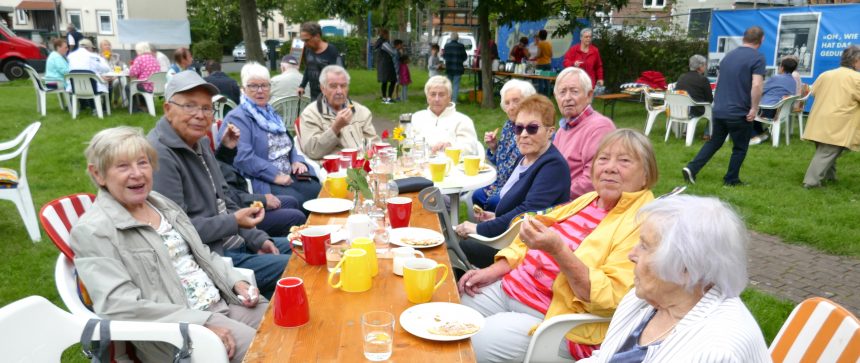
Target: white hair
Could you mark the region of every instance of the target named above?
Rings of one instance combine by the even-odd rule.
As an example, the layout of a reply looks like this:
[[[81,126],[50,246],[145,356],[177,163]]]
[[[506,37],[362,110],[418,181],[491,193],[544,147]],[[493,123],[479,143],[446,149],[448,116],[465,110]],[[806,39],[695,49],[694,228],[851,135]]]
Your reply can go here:
[[[440,86],[445,87],[450,97],[452,94],[452,84],[450,80],[444,76],[438,75],[429,78],[425,84],[424,89],[425,96],[428,95],[431,88]]]
[[[638,212],[642,223],[655,231],[660,242],[655,252],[651,268],[660,279],[682,286],[691,293],[697,288],[703,289],[713,285],[719,288],[728,297],[737,297],[748,284],[746,249],[749,238],[748,232],[743,222],[730,206],[716,198],[685,195],[679,195],[656,200],[648,204]]]
[[[504,111],[505,94],[510,90],[516,89],[521,92],[521,97],[524,98],[528,97],[537,93],[532,83],[521,80],[515,79],[511,79],[504,84],[500,92],[501,99],[500,104]]]
[[[346,78],[347,85],[349,84],[351,79],[349,74],[343,67],[336,65],[330,65],[323,68],[320,73],[319,79],[321,87],[327,87],[327,81],[329,73],[340,74],[344,74]]]
[[[579,80],[582,88],[585,93],[588,94],[592,91],[592,83],[590,78],[586,72],[580,68],[576,67],[567,67],[558,74],[554,87],[554,93],[558,95],[559,91],[558,88],[563,79],[572,74],[574,75],[578,75]]]
[[[580,31],[580,37],[584,36],[586,33],[594,35],[593,34],[593,32],[591,28],[585,28]]]
[[[700,68],[704,66],[707,62],[706,58],[704,56],[696,54],[696,55],[691,56],[689,60],[689,70],[692,71],[696,71]]]
[[[145,42],[139,42],[135,44],[135,50],[138,55],[140,55],[148,53],[152,53],[152,49],[150,44],[149,43],[144,41]]]
[[[249,62],[242,67],[241,72],[241,79],[243,87],[245,87],[249,84],[252,79],[262,79],[268,81],[270,80],[270,73],[266,67],[256,62]]]

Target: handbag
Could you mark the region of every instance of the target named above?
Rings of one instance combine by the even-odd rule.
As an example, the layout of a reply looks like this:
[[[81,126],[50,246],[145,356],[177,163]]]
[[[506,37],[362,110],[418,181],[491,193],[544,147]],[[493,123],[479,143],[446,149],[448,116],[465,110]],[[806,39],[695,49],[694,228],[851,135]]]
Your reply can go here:
[[[431,180],[421,177],[410,177],[406,178],[400,179],[395,180],[399,192],[402,193],[416,192],[421,190],[425,188],[433,186],[434,184]]]
[[[110,320],[106,319],[97,319],[93,318],[88,320],[82,332],[80,341],[84,355],[93,362],[98,363],[111,363],[110,344],[111,346],[110,325]],[[191,356],[192,344],[188,330],[188,322],[180,322],[179,327],[183,342],[182,347],[177,350],[172,363],[191,363]],[[99,328],[99,340],[94,342],[92,338],[97,325]]]

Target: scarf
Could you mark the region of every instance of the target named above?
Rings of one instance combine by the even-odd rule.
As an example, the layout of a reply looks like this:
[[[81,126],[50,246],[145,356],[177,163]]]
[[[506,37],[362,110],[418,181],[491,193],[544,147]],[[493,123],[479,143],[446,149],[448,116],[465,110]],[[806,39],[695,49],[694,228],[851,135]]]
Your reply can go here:
[[[243,101],[240,106],[243,110],[253,118],[258,126],[270,133],[277,134],[286,133],[286,128],[280,115],[268,104],[264,107],[257,106],[256,103],[245,95],[241,95]]]

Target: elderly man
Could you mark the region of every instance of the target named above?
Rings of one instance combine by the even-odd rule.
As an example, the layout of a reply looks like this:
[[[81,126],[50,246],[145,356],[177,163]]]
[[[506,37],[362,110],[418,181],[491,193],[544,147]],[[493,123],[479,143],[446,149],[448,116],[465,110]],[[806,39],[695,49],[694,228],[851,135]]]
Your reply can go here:
[[[306,47],[304,54],[305,62],[305,69],[302,81],[296,91],[300,96],[304,94],[304,88],[309,85],[311,99],[317,99],[321,91],[320,78],[321,70],[330,65],[334,65],[343,66],[343,60],[335,46],[321,39],[322,34],[320,25],[315,22],[306,22],[301,25],[300,32],[300,37]]]
[[[744,184],[739,177],[739,172],[745,158],[753,129],[752,123],[758,111],[763,87],[763,78],[766,71],[764,55],[758,52],[764,37],[763,30],[757,26],[752,26],[745,31],[742,45],[728,53],[722,60],[719,67],[720,71],[713,107],[713,133],[711,139],[704,144],[695,158],[682,169],[682,174],[687,183],[695,183],[695,177],[711,158],[722,146],[727,136],[732,138],[733,146],[728,168],[723,181],[725,186],[736,186]]]
[[[263,232],[254,228],[264,218],[264,212],[258,208],[241,208],[228,197],[226,191],[227,187],[216,160],[209,148],[209,140],[205,137],[213,121],[214,112],[211,99],[219,91],[214,85],[207,83],[194,71],[183,71],[176,74],[165,87],[164,115],[146,137],[158,152],[159,169],[154,174],[153,189],[171,199],[183,208],[203,241],[215,252],[232,258],[235,266],[254,270],[258,286],[264,296],[270,298],[281,275],[289,260],[289,255],[280,254],[290,249],[285,243],[275,243]]]
[[[615,130],[615,125],[610,119],[599,113],[591,107],[593,93],[592,82],[586,72],[579,68],[569,66],[558,75],[554,89],[554,95],[558,106],[563,117],[560,121],[560,126],[554,137],[553,144],[565,158],[570,169],[570,199],[573,200],[586,193],[594,190],[591,180],[591,168],[592,160],[603,137]]]
[[[299,67],[297,59],[291,55],[286,55],[281,59],[280,66],[281,74],[272,78],[271,79],[271,100],[276,100],[280,98],[291,96],[298,96],[298,91],[297,90],[302,81],[303,76],[301,72],[299,72]],[[292,122],[292,120],[284,120],[287,121]]]
[[[816,143],[816,150],[804,177],[803,185],[807,188],[821,187],[822,182],[836,182],[836,161],[844,150],[860,151],[860,72],[860,46],[852,45],[845,49],[842,54],[839,68],[825,72],[819,76],[813,85],[811,91],[815,99],[803,137]]]
[[[448,43],[444,46],[442,55],[445,62],[445,69],[447,77],[452,83],[453,92],[451,96],[454,103],[457,103],[459,92],[461,79],[465,70],[463,64],[467,58],[467,54],[464,45],[459,42],[459,34],[456,32],[452,32]]]
[[[69,73],[88,73],[101,74],[111,71],[108,63],[94,51],[94,45],[89,39],[83,38],[78,41],[78,50],[70,52],[66,59],[68,59]],[[109,92],[108,83],[99,82],[92,80],[93,89],[98,93],[104,93]],[[92,109],[95,115],[95,105],[94,101],[90,99],[80,100],[83,109]],[[74,91],[72,82],[66,84],[67,91]],[[110,82],[114,79],[108,78],[104,78],[105,82]]]
[[[713,95],[710,86],[710,81],[704,75],[707,61],[704,56],[696,54],[690,57],[689,62],[689,71],[683,74],[679,77],[675,87],[675,91],[685,91],[695,102],[713,102]],[[703,115],[705,110],[703,106],[690,107],[690,117],[696,117]]]
[[[302,151],[310,158],[318,161],[328,154],[336,153],[345,148],[356,148],[360,149],[371,143],[379,140],[372,122],[372,116],[370,110],[348,98],[350,77],[345,68],[335,65],[331,65],[322,69],[319,80],[323,97],[319,97],[315,102],[310,104],[302,111],[299,135]]]

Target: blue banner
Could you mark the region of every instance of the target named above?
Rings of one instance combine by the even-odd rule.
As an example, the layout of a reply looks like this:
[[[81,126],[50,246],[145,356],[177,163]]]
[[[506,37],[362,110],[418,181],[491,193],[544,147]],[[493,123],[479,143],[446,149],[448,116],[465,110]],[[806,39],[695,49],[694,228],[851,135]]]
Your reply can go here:
[[[528,22],[517,22],[510,25],[500,26],[497,32],[496,44],[497,43],[500,60],[504,62],[508,60],[510,51],[517,43],[521,37],[527,37],[529,40],[529,47],[530,53],[534,56],[536,52],[534,40],[535,37],[541,29],[546,29],[549,34],[547,41],[551,42],[553,52],[552,67],[556,70],[561,70],[563,59],[565,54],[572,45],[579,43],[579,31],[566,34],[562,37],[556,38],[552,37],[553,32],[562,24],[563,20],[559,19],[549,19],[545,20]]]

